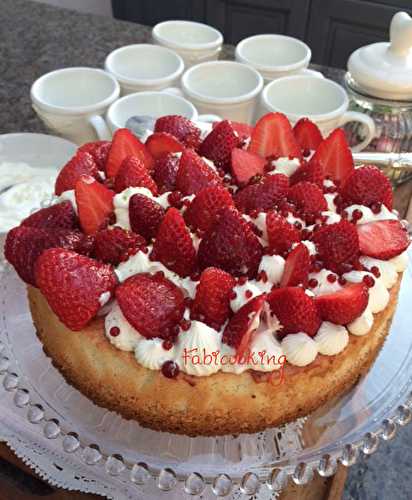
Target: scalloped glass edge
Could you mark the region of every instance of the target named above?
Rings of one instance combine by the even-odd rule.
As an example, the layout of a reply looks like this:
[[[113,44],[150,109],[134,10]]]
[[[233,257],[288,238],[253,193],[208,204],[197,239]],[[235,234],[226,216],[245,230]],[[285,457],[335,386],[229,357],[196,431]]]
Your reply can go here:
[[[280,461],[272,466],[263,467],[266,473],[259,473],[249,470],[234,478],[224,473],[206,479],[199,473],[194,471],[186,475],[178,474],[171,468],[167,467],[160,469],[142,462],[135,463],[125,462],[120,454],[107,455],[101,452],[98,444],[85,445],[75,431],[66,431],[61,428],[57,419],[46,415],[41,405],[31,401],[30,391],[19,384],[19,375],[10,368],[10,359],[6,344],[0,341],[0,376],[3,390],[14,394],[13,401],[17,408],[28,408],[26,418],[32,425],[43,425],[43,436],[48,439],[60,440],[62,452],[69,454],[76,454],[87,466],[104,465],[106,473],[110,476],[121,478],[137,485],[144,485],[150,480],[156,480],[158,488],[163,491],[172,491],[180,482],[187,494],[200,495],[209,484],[213,493],[218,497],[228,496],[236,485],[242,493],[249,495],[256,494],[262,485],[266,485],[270,491],[279,492],[287,486],[289,480],[298,485],[303,485],[311,481],[316,471],[322,477],[332,476],[336,471],[339,463],[348,468],[356,463],[360,455],[370,456],[378,449],[380,441],[389,441],[395,437],[398,428],[407,425],[412,419],[412,377],[408,378],[397,393],[397,408],[382,408],[380,418],[376,418],[376,424],[359,439],[341,440],[326,448],[326,453],[303,452],[298,463],[287,464]],[[1,262],[0,274],[4,274],[9,264]]]

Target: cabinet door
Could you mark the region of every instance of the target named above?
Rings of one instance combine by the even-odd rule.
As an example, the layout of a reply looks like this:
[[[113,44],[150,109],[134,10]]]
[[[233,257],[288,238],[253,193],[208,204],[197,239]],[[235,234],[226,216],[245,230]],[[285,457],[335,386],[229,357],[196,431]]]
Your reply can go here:
[[[317,63],[336,67],[345,68],[348,58],[353,51],[364,45],[379,41],[387,41],[389,37],[389,25],[392,17],[398,10],[405,10],[412,14],[412,0],[377,0],[373,2],[366,0],[312,0],[311,10],[306,41],[312,50],[312,61]]]
[[[281,33],[304,38],[306,22],[309,11],[310,0],[206,0],[205,18],[207,23],[213,25],[224,34],[225,42],[235,44],[245,37],[261,33]]]
[[[189,20],[204,21],[205,9],[205,0],[112,0],[113,15],[116,18],[148,25],[154,25],[162,21],[172,19],[184,19]]]

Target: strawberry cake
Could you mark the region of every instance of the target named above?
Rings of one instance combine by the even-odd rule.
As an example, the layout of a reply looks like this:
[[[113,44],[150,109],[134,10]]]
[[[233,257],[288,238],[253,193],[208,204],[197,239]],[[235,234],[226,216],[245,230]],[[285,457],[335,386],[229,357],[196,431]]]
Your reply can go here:
[[[111,142],[101,141],[83,145],[58,174],[53,200],[8,233],[4,255],[27,284],[28,298],[36,331],[45,351],[65,378],[94,402],[153,429],[195,436],[259,431],[303,416],[352,387],[372,364],[387,335],[396,304],[402,273],[407,265],[408,234],[394,209],[391,183],[377,167],[370,165],[356,167],[341,128],[323,139],[316,125],[302,118],[293,129],[284,115],[270,112],[253,126],[227,121],[219,122],[206,135],[185,117],[167,116],[158,119],[153,132],[143,144],[128,129],[117,130]]]

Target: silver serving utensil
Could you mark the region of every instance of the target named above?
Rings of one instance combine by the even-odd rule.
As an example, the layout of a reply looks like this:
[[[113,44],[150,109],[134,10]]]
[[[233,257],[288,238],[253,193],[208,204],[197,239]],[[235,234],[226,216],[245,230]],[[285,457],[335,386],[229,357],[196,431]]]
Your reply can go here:
[[[356,164],[373,164],[381,168],[391,168],[399,170],[410,171],[412,172],[412,153],[400,153],[368,152],[361,152],[359,153],[353,153],[353,157]]]

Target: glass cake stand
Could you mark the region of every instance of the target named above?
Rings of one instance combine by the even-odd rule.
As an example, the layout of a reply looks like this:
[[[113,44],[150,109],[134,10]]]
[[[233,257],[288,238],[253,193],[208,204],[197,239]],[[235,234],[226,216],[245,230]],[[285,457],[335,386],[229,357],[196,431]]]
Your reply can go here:
[[[0,276],[0,410],[12,409],[16,425],[29,426],[34,439],[54,440],[62,456],[69,455],[81,463],[84,476],[99,468],[108,480],[138,487],[140,492],[145,492],[144,498],[159,498],[160,491],[168,491],[168,499],[175,493],[191,495],[204,494],[202,498],[232,496],[234,491],[250,495],[264,490],[271,495],[281,490],[289,479],[298,484],[308,483],[316,472],[323,476],[333,475],[339,462],[348,467],[355,463],[359,454],[373,454],[381,440],[390,440],[395,436],[397,428],[408,423],[412,415],[412,336],[410,332],[410,304],[412,293],[412,275],[410,271],[404,273],[397,312],[392,324],[391,333],[371,370],[349,393],[306,418],[281,427],[256,434],[207,438],[192,438],[149,430],[95,405],[66,382],[44,354],[33,327],[26,298],[25,286],[10,267],[2,261]],[[1,398],[2,392],[8,393],[8,399]]]

